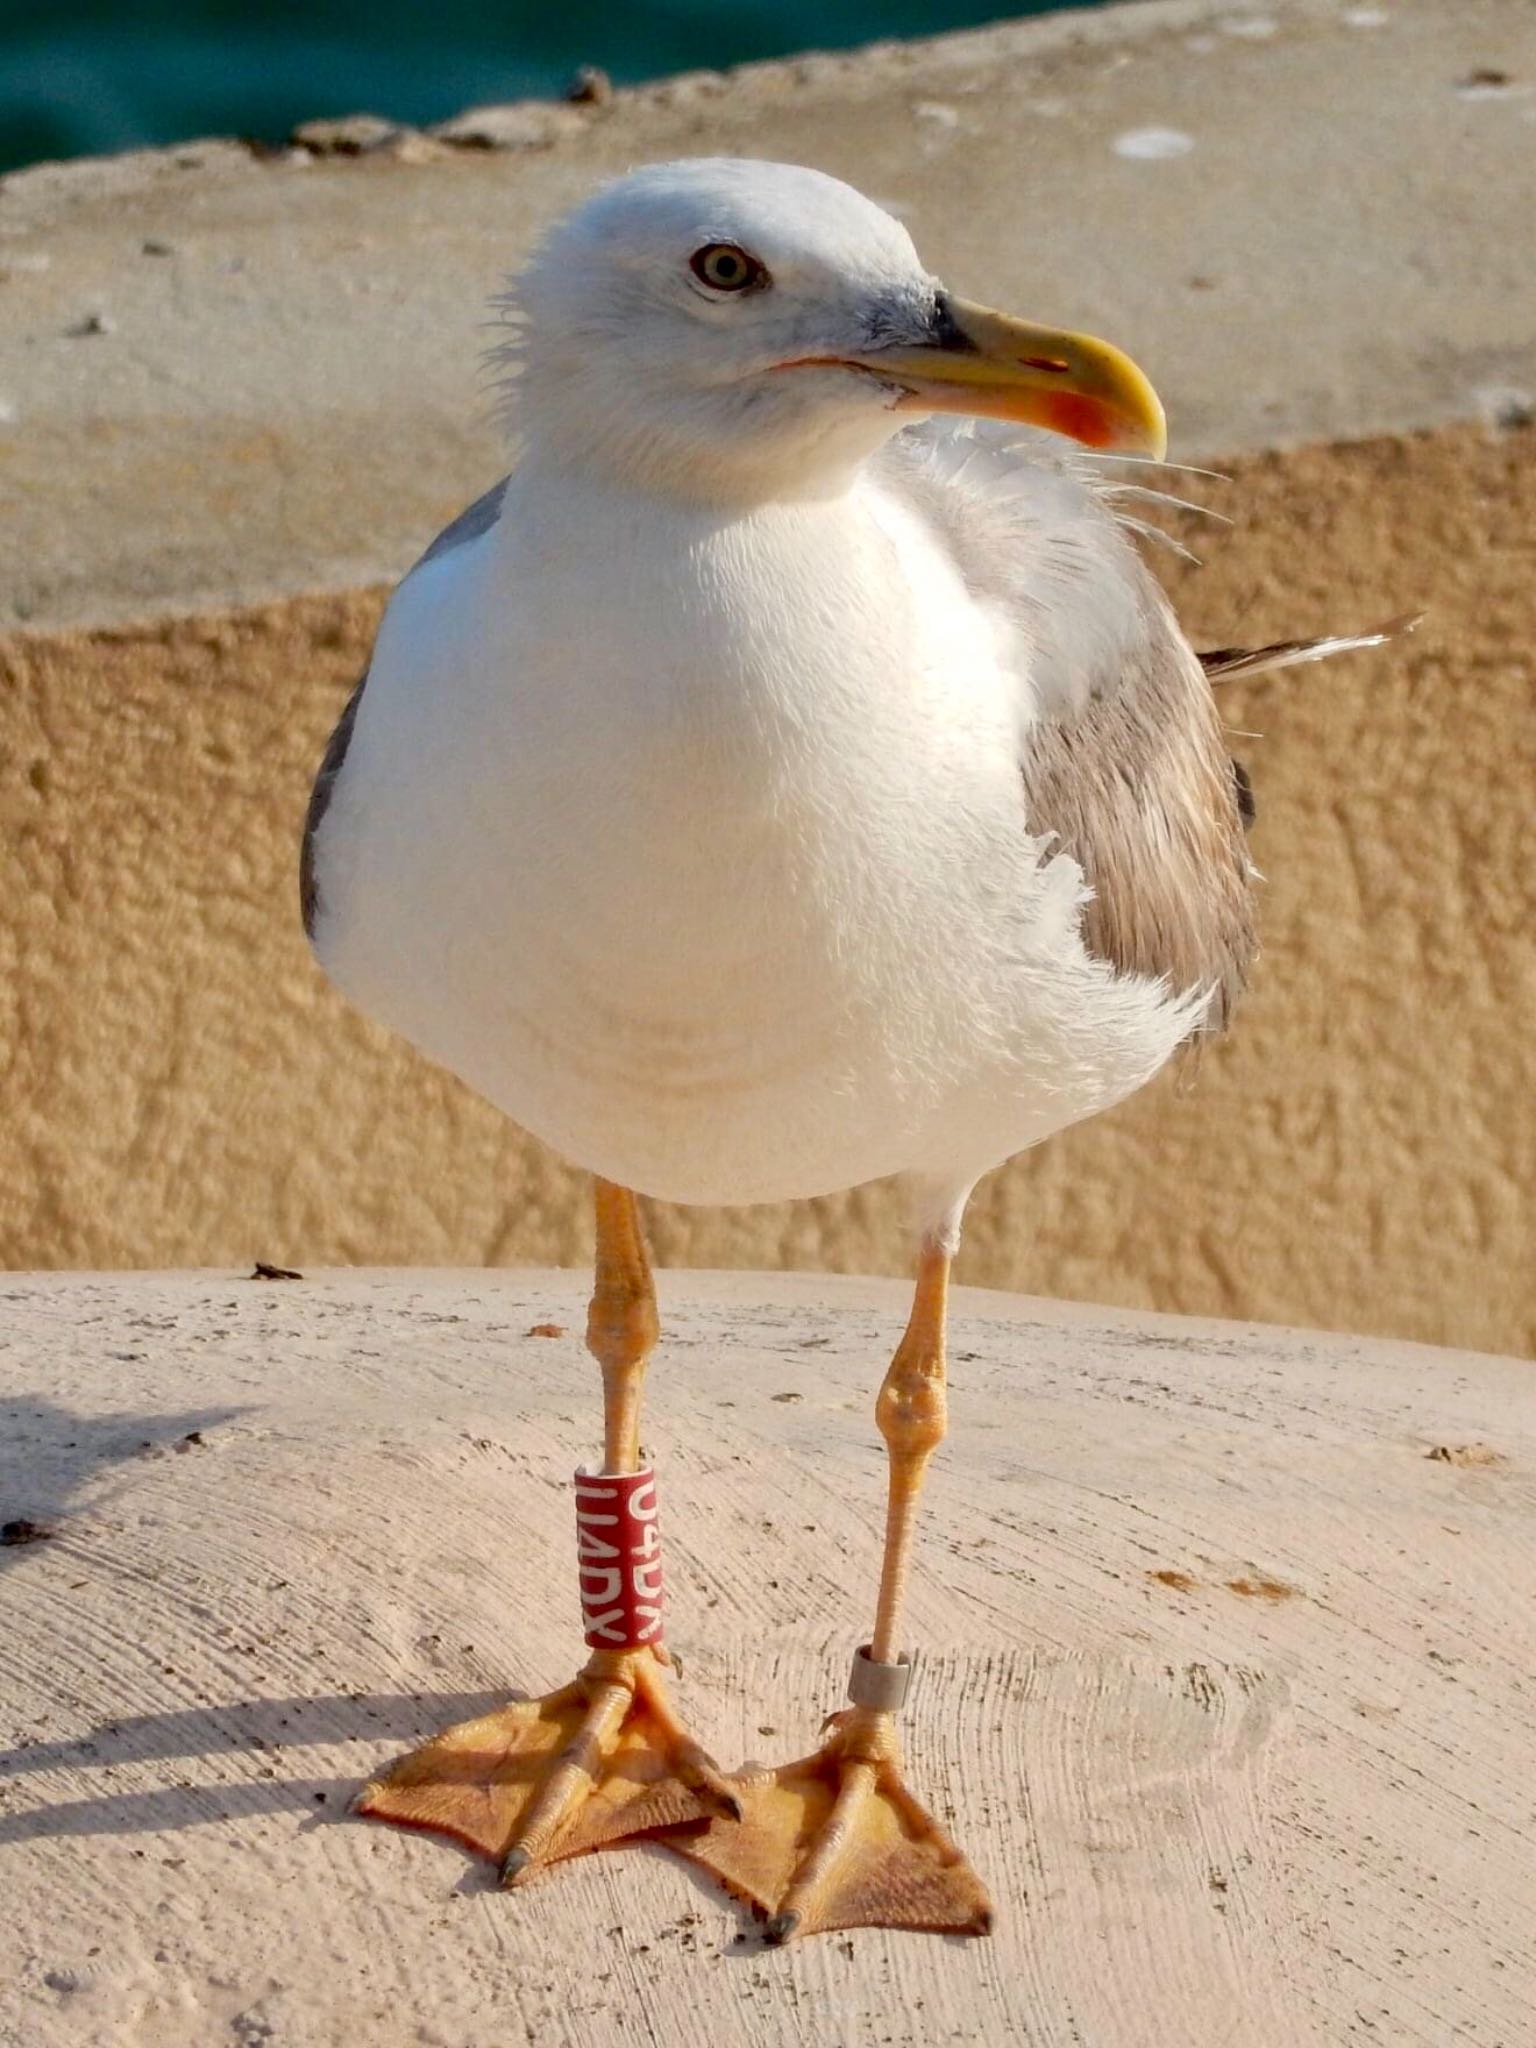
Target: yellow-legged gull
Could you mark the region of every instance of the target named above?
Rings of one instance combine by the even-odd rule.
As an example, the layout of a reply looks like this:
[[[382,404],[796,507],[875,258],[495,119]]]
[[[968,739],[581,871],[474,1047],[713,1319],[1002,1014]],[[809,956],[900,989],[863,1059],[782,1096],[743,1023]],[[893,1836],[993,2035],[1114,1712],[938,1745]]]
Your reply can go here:
[[[920,1483],[944,1429],[944,1293],[968,1192],[988,1168],[1139,1089],[1194,1035],[1223,1025],[1254,952],[1242,780],[1229,760],[1208,681],[1100,480],[1044,428],[1095,448],[1162,455],[1163,413],[1143,373],[1102,341],[1008,319],[950,296],[888,213],[824,174],[779,165],[705,159],[646,168],[601,192],[550,233],[515,288],[514,471],[438,541],[398,589],[318,781],[304,852],[305,914],[320,961],[345,993],[597,1178],[597,1274],[588,1339],[604,1373],[604,1465],[577,1485],[588,1664],[565,1691],[447,1732],[366,1789],[362,1811],[453,1835],[500,1861],[508,1883],[566,1855],[659,1828],[767,1912],[770,1936],[867,1922],[981,1931],[990,1913],[979,1879],[903,1783],[894,1726],[908,1675],[900,1618]],[[780,1769],[723,1776],[675,1714],[661,1635],[654,1479],[641,1466],[638,1400],[657,1315],[633,1192],[689,1204],[808,1198],[885,1175],[905,1176],[919,1249],[916,1301],[876,1407],[889,1455],[889,1522],[874,1625],[821,1750]]]

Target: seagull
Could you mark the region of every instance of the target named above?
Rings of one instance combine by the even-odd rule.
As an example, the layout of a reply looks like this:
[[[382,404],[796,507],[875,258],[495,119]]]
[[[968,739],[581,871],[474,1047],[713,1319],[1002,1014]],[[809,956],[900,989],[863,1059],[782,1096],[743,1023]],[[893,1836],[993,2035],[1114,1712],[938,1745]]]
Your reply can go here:
[[[987,1170],[1138,1090],[1181,1051],[1225,1027],[1255,956],[1248,780],[1229,758],[1210,680],[1141,556],[1125,490],[1090,452],[1156,463],[1166,452],[1163,409],[1143,372],[1105,341],[1012,318],[950,294],[893,216],[829,175],[784,164],[699,158],[644,167],[601,190],[548,232],[502,305],[512,472],[441,534],[392,595],[370,663],[325,752],[304,831],[301,905],[315,954],[341,992],[594,1177],[597,1258],[586,1340],[603,1376],[603,1462],[575,1478],[579,1590],[589,1657],[568,1686],[446,1730],[365,1787],[357,1811],[457,1839],[521,1885],[550,1863],[638,1835],[661,1835],[764,1914],[768,1940],[858,1924],[982,1933],[992,1909],[973,1867],[907,1785],[897,1724],[912,1668],[901,1624],[924,1473],[945,1432],[945,1293],[968,1193]],[[656,1473],[641,1460],[641,1387],[659,1322],[636,1195],[690,1205],[810,1198],[888,1175],[905,1182],[915,1245],[914,1304],[875,1403],[888,1458],[887,1522],[874,1619],[819,1748],[798,1760],[722,1772],[680,1716],[664,1637]],[[1375,643],[1382,633],[1217,655],[1221,674]]]

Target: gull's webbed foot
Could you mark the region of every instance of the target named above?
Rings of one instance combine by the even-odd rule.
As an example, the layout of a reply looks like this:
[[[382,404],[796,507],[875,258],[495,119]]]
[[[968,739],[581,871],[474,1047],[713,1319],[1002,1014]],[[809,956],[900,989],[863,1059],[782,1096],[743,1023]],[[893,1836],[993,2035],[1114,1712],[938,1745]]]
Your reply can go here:
[[[766,1937],[776,1945],[797,1934],[865,1926],[977,1934],[989,1932],[992,1908],[980,1880],[950,1838],[904,1786],[893,1714],[857,1706],[832,1717],[822,1747],[810,1756],[775,1768],[745,1770],[730,1779],[741,1806],[740,1819],[715,1818],[701,1832],[671,1840],[669,1847],[710,1869],[729,1889],[767,1914]]]
[[[740,1814],[739,1793],[681,1725],[670,1700],[661,1657],[647,1649],[596,1652],[574,1683],[542,1698],[517,1702],[475,1720],[456,1725],[398,1760],[357,1795],[352,1809],[360,1815],[446,1836],[499,1865],[503,1885],[515,1885],[550,1863],[637,1836]]]

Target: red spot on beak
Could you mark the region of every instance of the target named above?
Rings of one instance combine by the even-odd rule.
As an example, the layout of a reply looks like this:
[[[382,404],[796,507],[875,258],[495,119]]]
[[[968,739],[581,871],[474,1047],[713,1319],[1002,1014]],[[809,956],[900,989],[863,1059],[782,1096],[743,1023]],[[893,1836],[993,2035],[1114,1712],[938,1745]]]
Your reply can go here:
[[[1043,401],[1040,411],[1041,422],[1053,430],[1091,448],[1104,448],[1114,445],[1116,438],[1116,416],[1112,409],[1099,400],[1079,393],[1063,392],[1051,395]]]

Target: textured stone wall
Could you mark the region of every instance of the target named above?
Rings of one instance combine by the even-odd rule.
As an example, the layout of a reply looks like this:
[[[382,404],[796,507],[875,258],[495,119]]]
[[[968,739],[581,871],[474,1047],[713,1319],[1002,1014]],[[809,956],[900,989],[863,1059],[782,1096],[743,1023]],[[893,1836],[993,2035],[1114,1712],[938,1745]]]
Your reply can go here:
[[[1204,542],[1209,566],[1171,579],[1202,643],[1358,626],[1423,606],[1423,628],[1394,651],[1229,686],[1223,704],[1257,784],[1265,956],[1233,1037],[1185,1075],[1000,1171],[976,1195],[961,1271],[969,1281],[1100,1301],[1388,1333],[1491,1349],[1536,1349],[1536,1077],[1531,816],[1536,767],[1529,534],[1536,529],[1536,439],[1467,429],[1245,459],[1229,485],[1200,487],[1240,523]],[[464,1090],[346,1010],[312,966],[296,920],[295,850],[307,788],[328,728],[364,659],[382,594],[368,591],[106,631],[15,635],[1,645],[6,881],[0,912],[6,1140],[0,1163],[0,1259],[12,1266],[578,1261],[590,1242],[583,1181]],[[654,1211],[657,1251],[673,1263],[899,1270],[907,1259],[895,1196],[884,1187],[756,1212]]]

